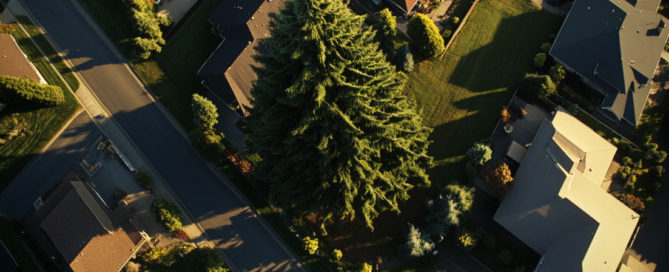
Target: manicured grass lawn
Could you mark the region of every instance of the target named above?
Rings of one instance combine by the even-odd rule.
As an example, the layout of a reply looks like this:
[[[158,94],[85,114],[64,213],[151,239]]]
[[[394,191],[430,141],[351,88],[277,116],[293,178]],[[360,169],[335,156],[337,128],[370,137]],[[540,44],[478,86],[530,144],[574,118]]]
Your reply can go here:
[[[4,191],[9,184],[29,162],[55,135],[80,107],[73,94],[67,90],[63,81],[57,76],[57,72],[50,67],[39,51],[24,32],[15,24],[15,30],[12,34],[23,51],[34,64],[48,83],[60,87],[64,94],[65,102],[59,106],[47,107],[16,103],[10,104],[0,113],[0,137],[5,138],[7,134],[14,126],[12,115],[18,112],[17,121],[28,123],[28,131],[25,136],[7,142],[0,147],[0,192]]]
[[[28,17],[22,16],[17,16],[17,18],[29,34],[58,70],[58,71],[62,76],[73,91],[77,91],[80,83],[69,67],[65,64],[63,60],[39,30]]]
[[[38,272],[40,271],[28,252],[22,245],[19,239],[13,229],[10,223],[4,215],[0,214],[0,239],[5,246],[8,250],[15,260],[19,267],[21,272]]]
[[[557,33],[562,22],[560,17],[539,9],[526,1],[518,0],[480,1],[463,29],[442,59],[433,58],[416,63],[414,70],[410,74],[406,92],[416,98],[426,125],[435,128],[430,139],[434,141],[430,148],[430,154],[435,157],[435,166],[429,173],[433,182],[444,184],[453,180],[465,181],[464,169],[467,160],[465,154],[474,141],[489,137],[499,117],[499,113],[508,102],[523,75],[534,70],[532,64],[533,57],[539,50],[541,44],[548,41],[551,34]]]

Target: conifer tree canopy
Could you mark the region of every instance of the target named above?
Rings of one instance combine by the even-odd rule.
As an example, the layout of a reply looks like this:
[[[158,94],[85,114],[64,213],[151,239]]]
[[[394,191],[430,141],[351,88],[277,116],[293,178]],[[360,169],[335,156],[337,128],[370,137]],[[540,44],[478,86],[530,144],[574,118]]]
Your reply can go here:
[[[395,50],[394,39],[396,35],[396,22],[395,18],[387,8],[379,12],[379,21],[374,24],[374,28],[377,32],[376,35],[376,39],[379,43],[379,47],[386,56],[388,61],[392,61],[395,57]]]
[[[363,17],[351,13],[341,1],[315,0],[293,0],[285,3],[267,41],[268,55],[255,57],[263,67],[253,67],[258,76],[252,91],[255,100],[249,121],[255,130],[251,136],[258,154],[264,159],[258,165],[254,174],[270,186],[272,197],[280,206],[299,215],[318,213],[324,217],[321,227],[325,234],[324,223],[331,218],[340,220],[361,215],[372,230],[372,221],[382,210],[391,210],[399,213],[398,202],[409,198],[408,191],[414,186],[407,181],[426,186],[430,183],[424,169],[432,165],[432,158],[427,156],[428,138],[431,129],[424,127],[415,109],[415,103],[400,94],[407,78],[388,63],[373,41],[373,30],[362,27]]]

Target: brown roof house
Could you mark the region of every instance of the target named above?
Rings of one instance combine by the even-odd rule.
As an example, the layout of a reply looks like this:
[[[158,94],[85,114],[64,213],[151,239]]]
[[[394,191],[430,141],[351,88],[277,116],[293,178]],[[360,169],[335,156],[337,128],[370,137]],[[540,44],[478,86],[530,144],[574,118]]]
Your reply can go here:
[[[494,217],[497,222],[542,256],[535,271],[616,271],[620,261],[639,220],[639,215],[619,201],[600,187],[616,151],[616,147],[598,135],[588,127],[566,112],[557,111],[552,120],[544,119],[514,178],[514,184],[507,193]]]
[[[564,66],[566,70],[577,73],[585,83],[602,93],[605,97],[600,107],[611,113],[612,118],[626,121],[636,126],[645,106],[653,83],[652,79],[669,35],[669,30],[663,30],[668,20],[656,12],[661,0],[577,0],[573,5],[549,53],[559,63]]]
[[[252,82],[257,80],[257,76],[250,66],[260,66],[253,60],[252,55],[264,55],[267,51],[263,39],[270,36],[269,23],[277,18],[279,8],[283,7],[284,0],[234,0],[222,2],[207,20],[219,30],[219,35],[223,40],[216,50],[212,53],[207,61],[203,64],[198,73],[203,80],[202,84],[216,96],[228,105],[238,104],[242,115],[247,116],[253,98],[251,94]]]
[[[80,180],[71,172],[45,202],[30,216],[26,220],[26,227],[29,234],[38,241],[59,267],[76,272],[119,272],[149,237],[139,229],[137,221],[131,218],[121,206],[111,211],[93,188]]]
[[[9,34],[4,34],[0,33],[0,75],[24,78],[29,78],[44,84],[47,83],[32,63],[29,61],[27,56],[23,53],[13,37]]]
[[[411,13],[411,12],[418,1],[416,0],[385,0],[385,2],[389,4],[394,9],[404,14],[407,14]]]

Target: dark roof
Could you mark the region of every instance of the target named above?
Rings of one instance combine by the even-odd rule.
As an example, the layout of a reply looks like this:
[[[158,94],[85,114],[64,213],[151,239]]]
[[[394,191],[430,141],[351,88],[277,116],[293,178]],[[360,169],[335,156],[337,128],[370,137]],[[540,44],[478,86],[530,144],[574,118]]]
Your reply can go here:
[[[18,270],[18,265],[15,260],[2,241],[0,239],[0,271],[2,271],[13,272]]]
[[[38,225],[45,235],[46,234],[60,254],[73,271],[119,271],[141,246],[145,240],[123,209],[119,207],[112,213],[105,207],[100,206],[101,201],[97,200],[96,193],[92,187],[86,186],[73,175],[68,175],[63,182],[53,193],[28,222],[29,231],[49,251],[44,235],[35,235],[35,230]]]
[[[550,54],[567,66],[566,68],[572,69],[604,92],[607,96],[602,104],[602,108],[608,108],[616,115],[636,125],[641,115],[650,91],[653,76],[669,34],[669,30],[661,31],[666,19],[655,12],[661,0],[626,0],[612,2],[608,0],[576,0],[551,50]]]
[[[31,64],[16,43],[13,37],[9,34],[4,34],[0,33],[0,75],[24,78],[29,78],[41,82],[41,79]]]
[[[416,0],[386,0],[391,4],[399,8],[402,12],[407,13],[411,12],[411,11],[416,3],[418,1]]]
[[[241,105],[242,111],[246,114],[246,108],[251,108],[252,96],[250,92],[253,83],[258,78],[250,67],[259,65],[251,56],[266,54],[266,49],[262,40],[270,35],[269,28],[269,23],[277,18],[279,8],[283,7],[284,0],[267,1],[255,0],[246,1],[234,0],[221,3],[209,18],[210,22],[220,30],[220,35],[224,40],[203,65],[198,72],[203,80],[202,84],[215,94],[227,104],[236,101]]]

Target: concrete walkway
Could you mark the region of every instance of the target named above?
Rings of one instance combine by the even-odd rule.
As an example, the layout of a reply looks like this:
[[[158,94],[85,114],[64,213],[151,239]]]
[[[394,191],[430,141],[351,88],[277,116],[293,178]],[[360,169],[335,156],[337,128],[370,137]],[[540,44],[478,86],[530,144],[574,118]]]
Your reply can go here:
[[[177,24],[187,13],[195,4],[199,0],[163,0],[156,10],[158,10],[157,14],[164,16],[172,17],[173,21],[173,24]]]

